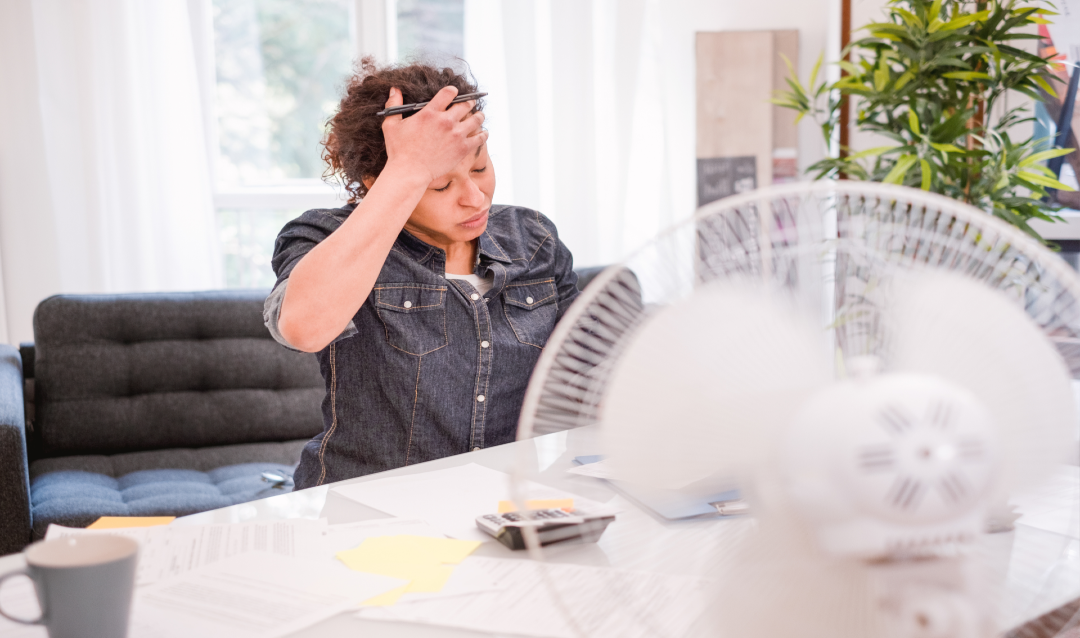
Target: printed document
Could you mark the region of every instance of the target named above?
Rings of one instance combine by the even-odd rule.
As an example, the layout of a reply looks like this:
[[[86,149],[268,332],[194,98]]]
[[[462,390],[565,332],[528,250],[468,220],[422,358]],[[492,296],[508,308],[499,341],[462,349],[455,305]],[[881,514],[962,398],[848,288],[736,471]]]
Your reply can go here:
[[[222,559],[251,552],[263,552],[289,557],[310,557],[321,548],[322,533],[327,527],[325,520],[289,519],[277,521],[197,526],[171,526],[97,530],[89,530],[50,525],[46,534],[46,539],[77,535],[105,534],[126,536],[140,543],[137,579],[137,585],[146,585],[214,563]]]
[[[685,635],[705,610],[706,582],[698,578],[565,564],[542,563],[529,560],[493,559],[473,556],[463,562],[456,571],[482,570],[497,582],[498,590],[460,598],[420,600],[387,607],[364,607],[356,615],[363,619],[408,622],[452,627],[483,632],[557,638],[644,638]]]
[[[475,518],[496,512],[499,502],[511,499],[508,474],[474,464],[461,466],[412,475],[376,480],[331,488],[340,495],[391,515],[424,520],[448,536],[463,540],[489,541],[493,538],[476,528]],[[598,511],[603,504],[561,490],[525,480],[522,485],[521,497],[527,499],[573,499],[576,508]]]
[[[136,590],[129,638],[174,638],[197,636],[201,638],[274,638],[298,631],[356,606],[359,602],[404,585],[406,581],[379,575],[331,569],[308,561],[269,553],[247,553],[219,561],[212,565]]]

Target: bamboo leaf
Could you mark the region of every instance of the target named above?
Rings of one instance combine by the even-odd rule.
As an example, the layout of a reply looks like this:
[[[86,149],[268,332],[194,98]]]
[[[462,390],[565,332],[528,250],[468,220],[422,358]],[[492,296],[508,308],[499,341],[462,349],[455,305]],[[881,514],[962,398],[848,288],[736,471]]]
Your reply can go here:
[[[812,70],[809,81],[808,85],[812,90],[815,85],[818,73],[822,63],[824,53],[822,52],[819,56]]]
[[[860,159],[868,157],[873,157],[881,155],[891,151],[899,150],[904,147],[901,144],[896,146],[885,146],[872,148],[848,156],[847,159],[852,160]]]
[[[789,75],[797,78],[797,74],[790,59],[782,52],[778,54],[784,62],[789,72]]]
[[[900,15],[904,22],[913,27],[921,29],[923,26],[922,20],[907,10],[898,7],[893,9],[896,14]]]
[[[1019,164],[1020,167],[1027,167],[1039,162],[1057,157],[1068,155],[1076,149],[1068,148],[1059,148],[1035,153],[1021,161]]]
[[[972,14],[960,16],[951,20],[940,27],[940,31],[949,31],[962,28],[974,22],[986,20],[991,15],[989,10]]]
[[[870,33],[875,37],[892,41],[896,42],[900,42],[903,40],[901,38],[895,35],[882,31],[874,31]]]
[[[1058,97],[1056,93],[1052,87],[1044,78],[1039,75],[1034,75],[1030,78],[1036,83],[1047,93],[1054,98]]]
[[[932,22],[938,19],[942,5],[942,0],[934,0],[931,6],[927,15],[928,20]]]
[[[1071,187],[1062,183],[1056,179],[1039,174],[1026,171],[1019,171],[1018,176],[1025,180],[1043,186],[1069,192],[1076,190]]]
[[[928,25],[927,30],[929,33],[933,34],[939,30],[944,23],[938,18],[934,18]]]
[[[984,79],[990,80],[992,77],[985,73],[979,72],[951,72],[943,74],[943,77],[953,79],[967,80]]]
[[[962,152],[964,150],[952,144],[942,143],[931,143],[931,146],[935,149],[941,151],[945,153],[954,152]]]
[[[914,73],[910,70],[905,72],[898,78],[894,87],[894,90],[899,91],[915,77]]]
[[[896,164],[883,180],[883,183],[898,184],[902,183],[907,173],[919,158],[913,155],[903,155],[898,160]]]
[[[929,192],[932,181],[931,167],[928,161],[924,159],[920,159],[920,164],[922,177],[921,182],[921,189]]]
[[[908,114],[908,121],[909,127],[911,131],[914,135],[919,136],[921,131],[919,119],[917,114],[914,109],[909,109]]]
[[[1049,24],[1053,24],[1053,22],[1044,18],[1038,17],[1029,17],[1028,19],[1031,23],[1047,25]]]
[[[841,60],[838,64],[844,70],[852,76],[857,77],[861,77],[864,73],[863,69],[845,60]]]
[[[874,71],[874,87],[876,91],[880,92],[884,91],[888,83],[890,73],[884,62]]]
[[[906,33],[906,28],[900,25],[890,22],[881,22],[879,23],[871,23],[864,26],[863,28],[869,31],[891,31],[900,34]]]

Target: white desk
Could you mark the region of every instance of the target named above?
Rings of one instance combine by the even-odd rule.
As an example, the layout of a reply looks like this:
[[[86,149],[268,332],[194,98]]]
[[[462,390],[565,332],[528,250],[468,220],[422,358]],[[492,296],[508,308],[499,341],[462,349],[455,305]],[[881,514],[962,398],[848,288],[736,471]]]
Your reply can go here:
[[[748,519],[736,519],[669,523],[643,511],[599,481],[566,473],[575,456],[598,453],[595,431],[585,428],[438,460],[344,482],[353,483],[474,463],[510,473],[518,463],[528,463],[533,471],[532,479],[596,500],[612,502],[623,510],[597,544],[544,549],[551,561],[684,574],[709,574],[724,558],[724,549],[748,527]],[[1020,523],[1014,532],[991,536],[991,550],[999,556],[1013,609],[1004,610],[1006,618],[1029,619],[1080,595],[1080,533],[1072,522],[1077,491],[1070,486],[1076,467],[1064,468],[1053,497],[1031,506],[1042,514],[1030,517],[1033,523],[1046,529]],[[324,486],[185,517],[173,523],[179,525],[325,517],[333,524],[380,518],[386,515],[329,492]],[[427,626],[359,620],[351,615],[341,615],[294,636],[324,637],[369,635],[418,638],[492,635]],[[513,552],[492,541],[477,549],[476,555],[524,559],[524,552]],[[0,558],[0,573],[23,563],[21,555]],[[1040,609],[1030,604],[1037,596],[1045,602]]]

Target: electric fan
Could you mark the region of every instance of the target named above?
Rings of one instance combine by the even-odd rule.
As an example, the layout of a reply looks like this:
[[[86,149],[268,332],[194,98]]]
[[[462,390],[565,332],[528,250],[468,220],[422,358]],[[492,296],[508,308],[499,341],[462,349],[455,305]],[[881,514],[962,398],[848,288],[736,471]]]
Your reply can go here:
[[[1077,463],[1077,421],[1070,370],[1080,370],[1080,277],[1040,243],[971,206],[914,189],[859,182],[831,182],[767,188],[714,202],[595,279],[557,325],[533,374],[521,414],[519,439],[587,426],[597,430],[611,475],[626,484],[676,492],[692,486],[736,485],[751,509],[749,518],[694,523],[701,567],[712,588],[700,635],[750,636],[903,636],[973,638],[998,635],[1051,636],[1072,630],[1080,590],[1076,530],[1060,535],[1012,526],[1010,498],[1045,485],[1066,462]],[[610,543],[659,543],[648,538],[620,539],[613,524]],[[681,533],[670,525],[653,536]]]

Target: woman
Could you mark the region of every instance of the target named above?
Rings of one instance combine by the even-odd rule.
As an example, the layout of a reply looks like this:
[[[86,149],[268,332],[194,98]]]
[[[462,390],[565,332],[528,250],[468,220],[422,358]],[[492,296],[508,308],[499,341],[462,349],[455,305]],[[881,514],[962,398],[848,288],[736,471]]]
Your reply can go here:
[[[554,225],[540,213],[516,206],[492,206],[496,173],[487,151],[482,103],[449,104],[455,96],[476,92],[476,86],[455,71],[419,64],[381,69],[365,58],[328,126],[324,158],[352,195],[349,205],[339,209],[308,211],[285,226],[277,238],[272,264],[279,279],[266,304],[266,322],[275,338],[291,348],[317,353],[326,385],[323,432],[306,445],[294,481],[299,489],[513,441],[528,378],[552,329],[578,293],[569,250],[559,241]],[[427,101],[431,104],[409,116],[376,116],[382,108]]]

